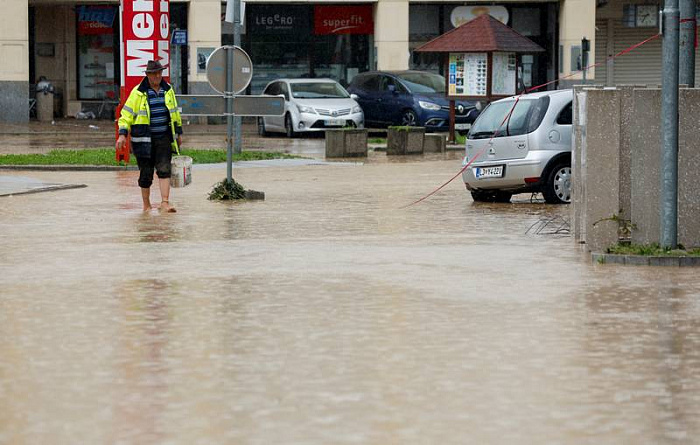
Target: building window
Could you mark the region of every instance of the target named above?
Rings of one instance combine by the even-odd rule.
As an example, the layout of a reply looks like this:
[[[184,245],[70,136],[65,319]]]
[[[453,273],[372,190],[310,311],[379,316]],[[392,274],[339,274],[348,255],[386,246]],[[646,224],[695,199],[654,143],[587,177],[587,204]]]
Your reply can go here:
[[[118,32],[115,28],[117,7],[113,6],[78,6],[76,10],[77,16],[77,51],[78,99],[117,100],[119,86],[116,43]]]

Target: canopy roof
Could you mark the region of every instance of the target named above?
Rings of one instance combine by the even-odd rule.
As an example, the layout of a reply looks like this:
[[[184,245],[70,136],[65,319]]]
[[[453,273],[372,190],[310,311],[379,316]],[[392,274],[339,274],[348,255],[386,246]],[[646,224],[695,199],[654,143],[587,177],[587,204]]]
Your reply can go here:
[[[529,39],[523,36],[494,18],[488,14],[484,14],[434,39],[414,50],[418,52],[436,52],[440,53],[455,52],[492,52],[490,51],[524,53],[541,52],[545,50]]]

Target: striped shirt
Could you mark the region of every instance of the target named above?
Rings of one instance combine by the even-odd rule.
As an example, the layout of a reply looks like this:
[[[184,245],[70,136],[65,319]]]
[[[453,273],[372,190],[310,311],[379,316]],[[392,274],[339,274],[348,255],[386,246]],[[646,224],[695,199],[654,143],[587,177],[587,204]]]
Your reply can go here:
[[[161,88],[157,94],[152,88],[148,88],[148,100],[150,111],[150,126],[151,134],[156,136],[164,134],[168,132],[168,126],[170,118],[168,109],[165,105],[165,91]]]

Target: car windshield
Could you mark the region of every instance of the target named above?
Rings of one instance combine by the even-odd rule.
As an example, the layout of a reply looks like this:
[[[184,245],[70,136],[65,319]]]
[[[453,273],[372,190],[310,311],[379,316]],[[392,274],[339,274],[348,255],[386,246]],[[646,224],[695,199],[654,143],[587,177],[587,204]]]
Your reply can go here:
[[[350,96],[345,89],[338,83],[326,82],[307,82],[303,83],[290,83],[292,97],[301,99],[312,98],[347,98]]]
[[[537,129],[543,118],[549,103],[549,97],[545,96],[535,100],[519,100],[515,105],[515,100],[511,100],[495,102],[489,105],[479,116],[472,126],[469,133],[469,139],[476,139],[527,134]],[[506,116],[510,115],[506,122]]]
[[[432,73],[423,73],[419,72],[417,73],[406,73],[398,76],[412,93],[438,93],[445,94],[445,78],[440,75]]]

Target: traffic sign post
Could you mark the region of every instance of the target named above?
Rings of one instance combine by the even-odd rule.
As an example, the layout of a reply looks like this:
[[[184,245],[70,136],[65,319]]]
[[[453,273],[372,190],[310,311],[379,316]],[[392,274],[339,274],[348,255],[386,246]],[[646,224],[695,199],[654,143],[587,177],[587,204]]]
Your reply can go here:
[[[237,46],[223,46],[216,49],[208,59],[206,69],[207,77],[212,88],[223,95],[179,95],[177,99],[182,115],[215,116],[227,116],[227,180],[232,182],[233,126],[234,117],[247,116],[284,116],[284,98],[280,96],[255,96],[237,95],[245,90],[251,82],[253,70],[251,60],[247,53]],[[238,125],[237,137],[240,136],[240,125]]]

